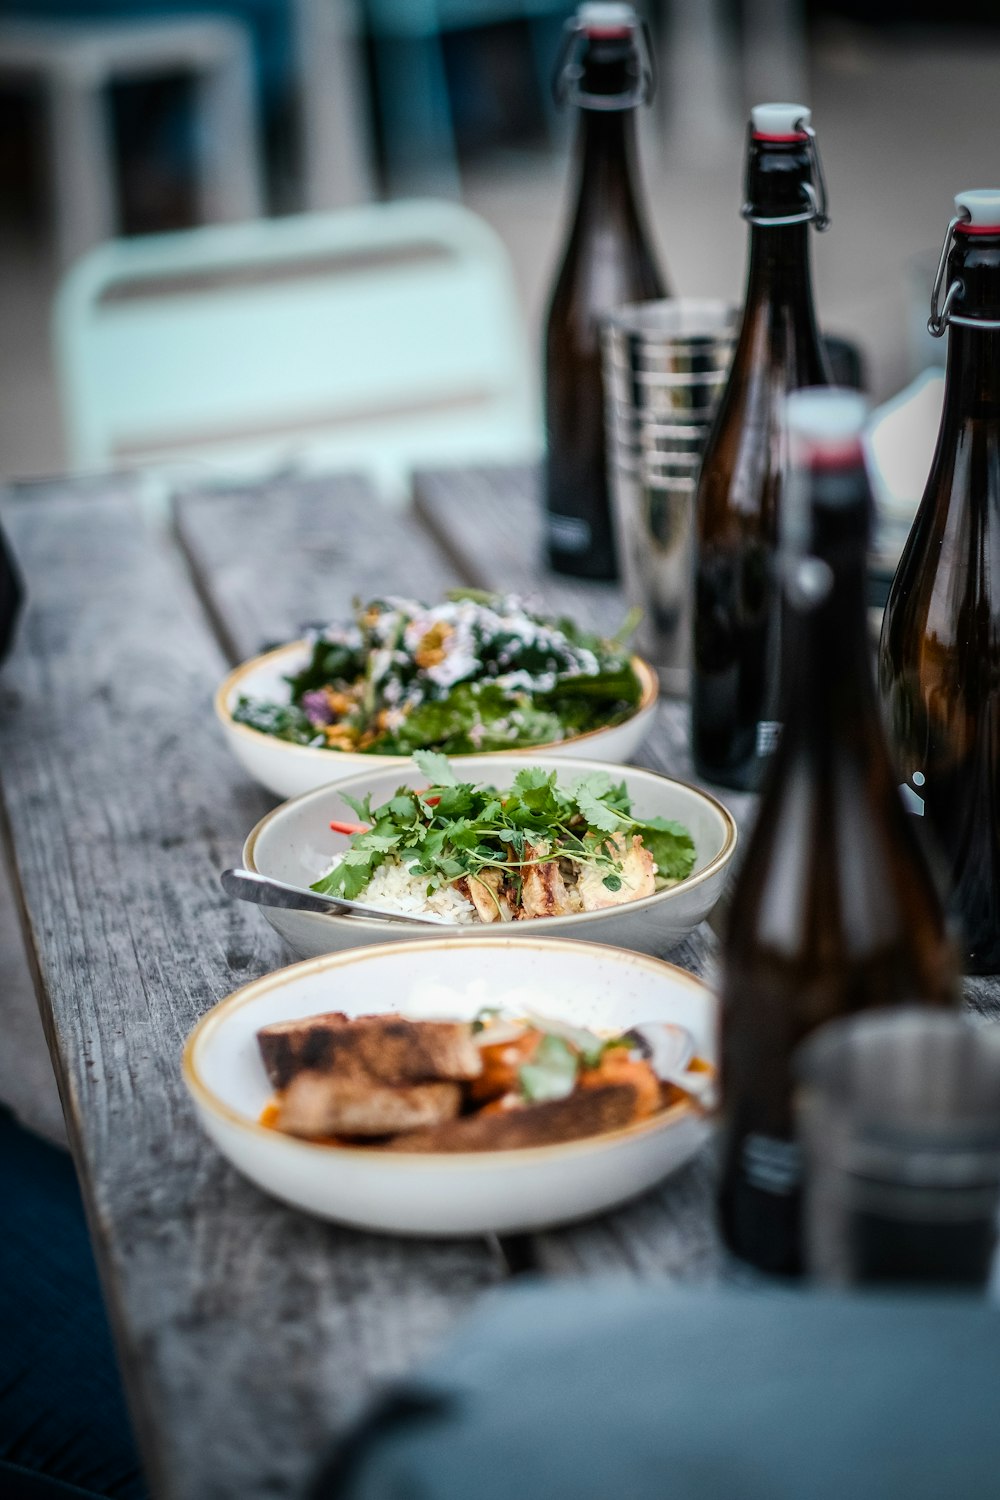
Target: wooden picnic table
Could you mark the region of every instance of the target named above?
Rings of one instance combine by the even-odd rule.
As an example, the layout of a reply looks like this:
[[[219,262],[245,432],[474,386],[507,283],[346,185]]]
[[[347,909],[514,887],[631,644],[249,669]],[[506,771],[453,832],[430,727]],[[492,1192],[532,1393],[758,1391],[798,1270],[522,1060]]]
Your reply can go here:
[[[431,599],[458,583],[526,591],[596,627],[616,626],[624,610],[616,589],[554,579],[540,569],[540,527],[532,474],[497,470],[421,476],[412,511],[388,512],[358,478],[300,478],[176,495],[169,519],[149,514],[141,477],[60,480],[15,488],[0,498],[0,515],[27,577],[29,603],[14,653],[0,675],[0,815],[42,1012],[139,1439],[155,1496],[176,1500],[299,1496],[319,1458],[381,1384],[425,1353],[483,1291],[528,1268],[562,1276],[611,1271],[695,1282],[717,1278],[725,1261],[713,1225],[708,1153],[635,1203],[584,1225],[505,1240],[420,1241],[372,1235],[311,1219],[268,1198],[232,1171],[198,1127],[180,1077],[181,1045],[200,1015],[234,988],[294,958],[258,911],[223,896],[218,872],[238,860],[244,835],[273,802],[231,759],[212,714],[212,691],[231,663],[297,634],[304,623],[344,617],[354,596],[393,592]],[[690,779],[684,704],[665,699],[638,761]],[[714,938],[706,926],[664,956],[704,974],[711,963]],[[969,995],[978,1009],[997,1012],[1000,982],[975,980]],[[740,819],[751,799],[723,794]]]

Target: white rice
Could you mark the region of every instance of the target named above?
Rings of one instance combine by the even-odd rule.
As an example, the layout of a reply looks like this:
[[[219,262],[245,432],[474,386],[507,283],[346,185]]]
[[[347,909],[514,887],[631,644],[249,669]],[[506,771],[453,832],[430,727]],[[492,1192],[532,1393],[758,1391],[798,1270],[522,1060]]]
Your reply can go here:
[[[427,896],[428,875],[412,875],[410,869],[398,860],[384,862],[377,870],[356,901],[361,905],[386,912],[432,916],[444,923],[466,925],[480,922],[473,904],[451,885],[444,885]],[[325,873],[329,873],[341,861],[339,855]]]

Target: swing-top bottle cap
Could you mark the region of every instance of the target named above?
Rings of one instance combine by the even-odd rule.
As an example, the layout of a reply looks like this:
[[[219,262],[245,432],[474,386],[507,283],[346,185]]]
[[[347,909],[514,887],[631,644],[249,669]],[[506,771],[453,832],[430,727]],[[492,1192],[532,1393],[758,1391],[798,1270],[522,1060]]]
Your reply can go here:
[[[868,402],[859,392],[840,387],[812,387],[790,393],[785,400],[784,413],[793,462],[806,469],[825,469],[849,467],[863,462],[861,439],[868,413]]]
[[[589,36],[614,38],[631,35],[637,28],[637,15],[633,5],[612,0],[589,0],[577,8],[576,21],[578,28]]]
[[[801,104],[787,103],[767,103],[754,106],[751,111],[751,125],[754,138],[775,141],[792,141],[804,138],[805,128],[811,124],[811,110]]]
[[[956,195],[954,201],[957,214],[962,221],[955,226],[956,230],[965,233],[1000,233],[1000,188],[966,190]]]

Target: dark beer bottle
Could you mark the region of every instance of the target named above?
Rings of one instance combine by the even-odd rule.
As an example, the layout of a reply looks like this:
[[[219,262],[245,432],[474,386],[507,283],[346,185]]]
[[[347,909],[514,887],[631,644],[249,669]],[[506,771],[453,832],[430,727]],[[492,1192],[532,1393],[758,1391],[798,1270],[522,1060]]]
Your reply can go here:
[[[1000,472],[1000,190],[960,193],[945,243],[934,291],[930,330],[939,335],[950,329],[944,411],[928,482],[889,594],[880,645],[879,676],[891,741],[904,782],[904,797],[943,854],[948,875],[951,907],[961,929],[965,968],[972,973],[1000,973]]]
[[[549,306],[545,346],[546,456],[544,478],[546,548],[549,564],[558,572],[607,581],[618,576],[606,462],[604,400],[602,390],[600,324],[605,315],[622,304],[667,296],[667,286],[658,267],[642,207],[635,137],[635,111],[652,96],[652,79],[648,46],[632,5],[593,3],[581,5],[568,25],[556,80],[557,98],[580,109],[576,143],[576,203],[567,244]]]
[[[800,1269],[798,1152],[793,1133],[791,1055],[812,1029],[835,1017],[893,1003],[953,1004],[958,992],[957,956],[947,933],[941,900],[901,797],[882,727],[866,625],[866,558],[872,506],[859,443],[865,403],[856,393],[830,389],[798,392],[786,401],[794,467],[783,515],[780,560],[786,611],[780,684],[781,736],[766,769],[758,816],[734,893],[721,964],[721,1076],[723,1111],[720,1205],[723,1236],[736,1254],[770,1272],[795,1273]]]
[[[780,412],[788,391],[829,383],[826,359],[816,326],[809,263],[808,227],[827,227],[825,191],[808,110],[797,104],[771,104],[754,107],[750,123],[743,216],[750,224],[747,287],[742,323],[728,379],[705,450],[695,501],[695,582],[691,703],[693,759],[701,777],[742,790],[757,787],[761,767],[778,733],[773,718],[773,664],[777,656],[777,593],[772,570],[779,523],[784,455]]]

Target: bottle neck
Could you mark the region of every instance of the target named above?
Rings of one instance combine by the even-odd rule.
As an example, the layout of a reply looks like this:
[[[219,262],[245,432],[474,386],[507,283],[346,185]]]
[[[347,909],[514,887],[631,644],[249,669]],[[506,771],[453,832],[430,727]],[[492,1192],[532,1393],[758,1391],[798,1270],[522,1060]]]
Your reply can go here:
[[[809,250],[809,225],[773,227],[750,226],[746,303],[747,310],[767,306],[786,308],[814,328],[815,318]]]
[[[960,325],[953,325],[949,328],[944,411],[942,422],[942,432],[950,428],[958,430],[970,421],[992,420],[1000,422],[1000,330],[979,329]]]
[[[635,109],[603,112],[581,109],[576,139],[578,214],[602,217],[614,212],[638,219],[636,187],[637,163],[635,117]]]
[[[746,175],[746,213],[750,220],[747,283],[741,343],[757,345],[762,333],[798,348],[804,383],[822,382],[825,377],[813,300],[809,237],[812,229],[809,221],[770,224],[765,221],[789,218],[811,211],[812,160],[806,141],[773,144],[751,138]]]
[[[953,321],[949,325],[945,402],[942,425],[942,439],[950,432],[957,433],[966,423],[986,420],[995,423],[1000,413],[1000,330]],[[971,235],[957,232],[949,255],[945,283],[955,293],[951,310],[952,318],[1000,321],[1000,234]]]
[[[806,559],[785,559],[788,575],[784,601],[781,688],[782,740],[777,760],[805,753],[815,760],[826,761],[833,746],[851,743],[868,756],[877,737],[866,731],[879,723],[867,623],[866,562],[870,520],[870,500],[863,470],[823,476],[822,485],[854,489],[854,499],[831,507],[813,504]]]

